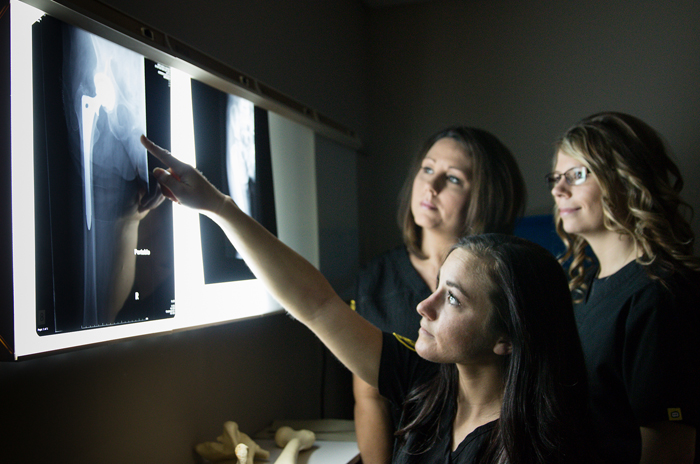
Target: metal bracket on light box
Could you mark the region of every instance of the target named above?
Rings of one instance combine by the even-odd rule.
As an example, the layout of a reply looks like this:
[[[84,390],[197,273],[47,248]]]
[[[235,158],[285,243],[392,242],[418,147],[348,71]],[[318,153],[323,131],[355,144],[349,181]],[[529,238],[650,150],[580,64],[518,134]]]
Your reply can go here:
[[[259,107],[279,114],[308,127],[320,134],[356,150],[361,147],[361,142],[354,131],[255,79],[246,75],[168,35],[125,14],[114,8],[96,0],[20,0],[23,2],[36,7],[51,15],[131,49],[154,61],[182,70],[194,78],[220,90],[249,100]]]

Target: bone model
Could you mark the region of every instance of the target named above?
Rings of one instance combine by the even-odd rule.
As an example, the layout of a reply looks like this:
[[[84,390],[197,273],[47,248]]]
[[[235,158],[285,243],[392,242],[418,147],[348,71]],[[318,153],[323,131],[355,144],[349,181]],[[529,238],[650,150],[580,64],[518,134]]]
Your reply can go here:
[[[239,443],[235,448],[235,454],[238,460],[237,464],[247,464],[249,455],[249,447],[243,443]]]
[[[282,452],[275,462],[275,464],[296,464],[299,451],[309,449],[315,443],[315,434],[308,430],[303,430],[295,431],[289,427],[283,426],[278,429],[275,435],[275,441],[278,447],[284,448]]]
[[[262,459],[269,459],[270,453],[263,449],[246,434],[241,432],[235,422],[229,421],[224,423],[224,432],[217,438],[217,442],[207,442],[196,445],[195,450],[201,456],[210,461],[216,461],[237,459],[240,464],[252,464],[256,456]],[[246,447],[240,447],[241,444]],[[242,456],[244,460],[240,460]]]

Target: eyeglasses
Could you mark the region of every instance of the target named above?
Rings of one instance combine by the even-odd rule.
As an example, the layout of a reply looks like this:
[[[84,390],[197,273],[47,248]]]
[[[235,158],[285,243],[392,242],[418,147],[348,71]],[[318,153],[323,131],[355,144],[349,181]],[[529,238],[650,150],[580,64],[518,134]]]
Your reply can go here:
[[[582,166],[580,167],[576,167],[569,169],[563,173],[553,172],[545,175],[545,181],[551,190],[560,180],[563,176],[567,184],[573,186],[580,185],[586,181],[589,171],[586,167]]]

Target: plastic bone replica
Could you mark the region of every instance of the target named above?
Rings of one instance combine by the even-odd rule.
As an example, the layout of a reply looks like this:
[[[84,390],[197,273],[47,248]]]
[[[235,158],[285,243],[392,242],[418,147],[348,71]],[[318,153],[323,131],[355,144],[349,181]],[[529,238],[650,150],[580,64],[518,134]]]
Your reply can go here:
[[[309,449],[315,443],[315,435],[312,431],[306,430],[302,430],[296,431],[287,426],[283,426],[278,429],[275,435],[275,441],[278,447],[284,448],[274,464],[296,464],[299,451]]]
[[[246,434],[241,432],[235,422],[227,421],[224,424],[223,434],[217,437],[217,442],[207,442],[196,445],[194,450],[202,457],[210,461],[233,460],[238,459],[238,464],[252,464],[256,456],[262,459],[269,459],[269,452],[263,449]]]
[[[243,443],[239,443],[235,448],[235,454],[238,460],[236,464],[247,464],[248,460],[249,452],[249,447]]]

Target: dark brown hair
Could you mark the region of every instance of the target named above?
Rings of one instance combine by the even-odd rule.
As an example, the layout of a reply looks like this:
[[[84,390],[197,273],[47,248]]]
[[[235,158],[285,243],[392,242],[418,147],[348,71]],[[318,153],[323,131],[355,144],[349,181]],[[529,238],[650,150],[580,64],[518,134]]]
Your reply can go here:
[[[511,341],[512,353],[504,357],[504,390],[500,417],[492,434],[489,447],[479,459],[480,463],[536,464],[591,463],[597,461],[591,456],[590,441],[591,426],[588,411],[588,391],[586,370],[565,273],[555,257],[540,246],[521,238],[500,234],[487,234],[464,237],[453,249],[464,249],[479,261],[480,268],[491,283],[489,297],[493,309],[490,324],[496,333],[505,335]],[[423,454],[437,442],[441,421],[453,419],[443,414],[451,402],[456,409],[458,387],[458,374],[455,364],[443,364],[435,378],[411,391],[404,405],[405,426],[397,432],[401,445],[398,452],[406,453],[411,461],[420,462]]]
[[[457,141],[464,149],[466,155],[472,160],[471,189],[470,198],[464,225],[459,236],[491,232],[512,234],[517,219],[524,213],[527,195],[524,181],[515,159],[509,149],[495,136],[483,130],[461,126],[453,126],[438,132],[430,137],[425,143],[412,164],[401,191],[398,215],[399,226],[403,232],[403,240],[409,251],[419,257],[424,257],[421,250],[422,228],[415,223],[411,209],[411,199],[413,182],[420,169],[422,161],[432,146],[442,138],[451,138]]]

